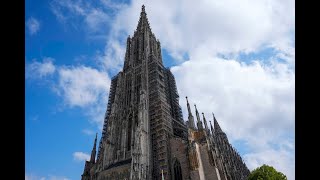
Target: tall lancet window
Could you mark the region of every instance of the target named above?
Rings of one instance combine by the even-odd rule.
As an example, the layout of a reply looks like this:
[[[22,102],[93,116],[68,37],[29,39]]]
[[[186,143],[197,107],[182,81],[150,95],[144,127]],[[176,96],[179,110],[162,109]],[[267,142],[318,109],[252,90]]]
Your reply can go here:
[[[178,160],[176,159],[174,162],[174,180],[182,180],[182,175],[181,166]]]

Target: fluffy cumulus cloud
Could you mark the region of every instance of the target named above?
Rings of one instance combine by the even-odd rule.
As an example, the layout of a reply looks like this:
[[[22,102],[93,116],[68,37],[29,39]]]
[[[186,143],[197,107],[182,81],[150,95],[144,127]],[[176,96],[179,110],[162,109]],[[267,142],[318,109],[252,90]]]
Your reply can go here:
[[[96,69],[90,67],[82,66],[78,66],[76,67],[61,67],[58,71],[59,80],[58,80],[56,88],[56,92],[64,99],[65,104],[71,107],[80,107],[87,110],[84,112],[91,118],[90,121],[98,124],[101,129],[102,127],[103,119],[106,108],[108,94],[108,90],[110,85],[110,79],[106,72],[102,72]]]
[[[289,179],[294,179],[294,170],[295,166],[293,162],[294,162],[294,158],[293,154],[283,149],[278,150],[270,149],[265,149],[255,153],[251,153],[247,154],[244,156],[247,161],[247,165],[250,169],[254,169],[264,164],[272,165],[276,170],[281,172],[285,174],[288,178]]]
[[[55,15],[59,21],[64,23],[66,24],[70,24],[74,27],[76,28],[80,25],[75,23],[81,23],[85,29],[89,34],[93,35],[93,36],[98,34],[101,35],[101,31],[105,33],[105,27],[109,21],[109,15],[102,9],[102,5],[101,7],[95,7],[89,3],[85,1],[77,0],[53,0],[50,4],[51,10]]]
[[[106,94],[101,92],[105,92],[110,83],[110,79],[108,77],[106,73],[97,70],[89,67],[81,66],[79,67],[61,67],[59,70],[59,79],[58,86],[62,94],[65,98],[66,103],[71,106],[78,106],[82,107],[93,104],[93,103],[97,102],[99,98],[103,98]]]
[[[251,169],[255,168],[259,165],[266,163],[274,166],[286,174],[290,179],[294,179],[294,154],[293,149],[283,148],[279,151],[275,146],[276,144],[284,146],[283,142],[288,139],[288,134],[292,136],[294,135],[294,74],[285,64],[275,63],[271,65],[265,65],[256,61],[250,65],[234,60],[227,60],[216,57],[206,57],[202,56],[190,56],[191,60],[188,61],[179,66],[173,67],[172,70],[176,78],[178,89],[181,97],[189,96],[189,102],[197,104],[198,110],[205,113],[207,120],[212,121],[212,113],[213,111],[220,125],[227,134],[231,142],[241,140],[249,151],[245,156],[245,159]],[[186,112],[185,100],[183,97],[180,101],[184,113],[184,117],[187,117]],[[288,144],[292,146],[293,140],[289,138]],[[266,157],[266,153],[271,155]],[[284,158],[277,158],[280,156]]]
[[[105,39],[107,36],[108,40],[105,52],[97,54],[96,60],[104,67],[104,70],[115,72],[119,71],[121,67],[124,53],[123,43],[119,41],[119,36],[124,37],[122,31],[121,27],[118,28],[117,21],[113,20],[118,17],[117,12],[122,12],[122,9],[127,7],[127,4],[117,3],[113,2],[109,0],[102,0],[95,2],[95,5],[79,0],[53,0],[50,4],[51,10],[58,20],[63,23],[71,26],[77,28],[80,26],[86,30],[89,37],[94,39],[101,38]]]
[[[104,11],[109,17],[110,29],[104,53],[97,54],[97,59],[104,67],[103,71],[119,71],[123,63],[126,37],[133,34],[138,21],[142,3],[146,4],[146,9],[152,30],[160,40],[162,46],[179,64],[171,69],[176,78],[178,90],[181,97],[188,95],[190,102],[197,104],[198,109],[211,119],[211,112],[214,112],[221,126],[226,132],[232,143],[239,141],[244,142],[240,149],[245,146],[246,151],[242,153],[247,165],[251,170],[265,163],[273,166],[287,175],[290,180],[295,179],[294,139],[295,85],[295,41],[294,37],[295,29],[295,4],[293,0],[278,1],[274,0],[266,0],[256,1],[252,0],[238,1],[234,0],[216,1],[201,0],[203,1],[181,0],[172,2],[168,0],[144,1],[133,0],[130,4],[120,3],[116,4],[109,1],[101,1],[105,6],[117,11]],[[81,76],[74,76],[69,72],[87,71],[80,66],[77,70],[73,68],[63,69],[59,71],[61,77],[59,84],[67,101],[71,105],[79,104],[79,106],[91,104],[93,98],[85,92],[97,94],[95,90],[87,90],[88,83],[73,84],[78,78],[85,79]],[[71,5],[57,6],[61,8],[69,8],[68,12],[73,16],[80,15],[87,22],[88,14],[99,7],[87,6],[80,3]],[[267,56],[263,55],[252,61],[243,58],[238,54],[258,54],[269,48],[273,50],[272,54]],[[187,117],[184,98],[180,100],[184,116]],[[81,97],[77,86],[85,90],[81,92]],[[94,16],[100,17],[99,13],[95,11]],[[103,85],[98,84],[94,87],[98,89]],[[185,58],[184,54],[188,54],[188,58]],[[91,27],[89,22],[86,28]],[[65,13],[60,16],[65,17]],[[93,23],[94,27],[99,27]]]
[[[54,59],[50,57],[45,57],[47,58],[43,58],[42,62],[37,61],[35,60],[31,63],[26,65],[26,78],[42,78],[51,75],[55,72],[56,68],[54,64],[53,63]]]
[[[142,3],[146,4],[146,9],[151,26],[153,31],[161,41],[163,47],[177,60],[183,60],[183,55],[201,49],[205,49],[212,54],[222,53],[227,54],[236,54],[240,52],[250,53],[265,47],[270,47],[279,50],[283,56],[288,57],[294,56],[293,44],[294,30],[294,10],[295,6],[294,1],[290,0],[284,1],[256,1],[252,0],[240,1],[229,0],[223,1],[196,1],[187,0],[174,2],[167,0],[161,1],[132,1],[130,5],[122,4],[121,8],[117,13],[113,20],[109,36],[109,42],[107,43],[105,53],[102,59],[107,69],[121,68],[124,54],[124,47],[125,39],[128,35],[132,35],[138,21]],[[294,58],[289,59],[294,61]]]
[[[58,66],[54,64],[52,58],[44,58],[42,62],[34,60],[32,63],[26,64],[26,79],[41,79],[42,81],[49,80],[50,86],[55,93],[63,99],[63,105],[71,108],[75,107],[79,107],[85,109],[85,114],[90,118],[90,122],[95,123],[101,128],[106,107],[108,94],[108,90],[110,85],[110,79],[107,72],[100,71],[94,68],[89,67],[81,65],[79,66]],[[48,78],[49,75],[55,78]],[[88,134],[90,132],[86,131],[84,133]],[[45,79],[43,78],[48,77]]]
[[[30,35],[33,35],[37,33],[40,29],[40,22],[36,19],[33,17],[31,17],[27,20],[26,25],[26,26]]]
[[[90,155],[82,152],[74,152],[73,154],[74,160],[79,161],[85,161],[90,159]]]

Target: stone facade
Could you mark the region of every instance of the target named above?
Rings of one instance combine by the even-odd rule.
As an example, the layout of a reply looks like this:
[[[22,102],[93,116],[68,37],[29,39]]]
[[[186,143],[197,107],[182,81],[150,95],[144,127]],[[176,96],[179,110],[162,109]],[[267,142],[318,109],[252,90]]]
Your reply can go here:
[[[147,17],[144,6],[142,6],[139,22],[133,37],[128,36],[123,70],[112,78],[107,109],[105,116],[103,129],[98,150],[97,159],[95,161],[97,137],[96,137],[90,160],[85,162],[85,167],[82,176],[82,180],[106,180],[110,179],[151,180],[158,180],[162,179],[169,180],[244,180],[250,172],[235,149],[229,143],[226,135],[221,129],[217,121],[213,115],[214,129],[210,121],[211,132],[203,113],[202,122],[198,111],[195,105],[196,123],[194,120],[189,103],[187,98],[188,120],[184,122],[182,115],[175,79],[169,69],[163,66],[160,43],[152,32]]]

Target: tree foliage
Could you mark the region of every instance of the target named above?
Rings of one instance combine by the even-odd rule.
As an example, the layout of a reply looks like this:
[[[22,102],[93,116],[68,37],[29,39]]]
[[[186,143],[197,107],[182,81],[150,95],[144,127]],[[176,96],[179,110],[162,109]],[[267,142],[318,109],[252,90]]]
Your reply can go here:
[[[248,178],[248,180],[287,180],[287,177],[282,173],[277,171],[271,166],[265,165],[265,164],[260,167],[259,167],[252,171]]]

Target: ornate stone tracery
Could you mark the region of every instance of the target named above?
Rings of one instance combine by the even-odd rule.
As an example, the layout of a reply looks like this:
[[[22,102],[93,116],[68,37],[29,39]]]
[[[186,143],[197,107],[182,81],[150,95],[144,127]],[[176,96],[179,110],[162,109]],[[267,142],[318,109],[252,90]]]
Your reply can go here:
[[[197,108],[195,104],[196,123],[192,114],[187,96],[188,121],[184,122],[180,105],[175,79],[169,68],[165,68],[162,61],[161,48],[160,43],[152,32],[147,17],[144,6],[143,5],[139,21],[133,37],[127,37],[127,45],[123,70],[112,78],[106,114],[96,160],[95,161],[97,136],[94,142],[90,161],[86,161],[84,171],[82,175],[82,180],[124,180],[158,180],[162,179],[169,180],[245,180],[250,172],[241,158],[228,141],[227,135],[223,132],[214,115],[213,114],[214,129],[210,120],[210,129],[204,114],[202,112],[202,122]]]

